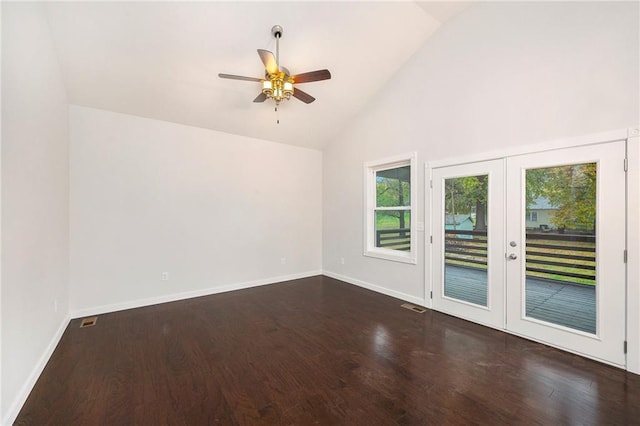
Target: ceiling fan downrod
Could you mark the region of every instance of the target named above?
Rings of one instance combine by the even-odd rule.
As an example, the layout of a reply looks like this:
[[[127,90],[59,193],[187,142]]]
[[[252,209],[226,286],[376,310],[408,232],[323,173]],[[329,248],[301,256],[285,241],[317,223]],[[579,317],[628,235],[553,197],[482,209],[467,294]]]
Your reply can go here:
[[[282,36],[283,32],[283,27],[279,25],[274,25],[276,26],[273,26],[271,31],[276,40],[276,53],[275,57],[276,61],[276,64],[278,68],[278,71],[280,71],[279,50],[279,40]]]
[[[279,25],[274,25],[271,30],[272,34],[276,40],[276,53],[275,57],[276,61],[276,65],[279,73],[281,70],[279,58],[279,41],[282,36],[283,32],[283,27]],[[279,112],[278,108],[280,101],[279,99],[276,99],[276,104],[275,108],[276,116],[276,124],[280,124],[279,116]]]

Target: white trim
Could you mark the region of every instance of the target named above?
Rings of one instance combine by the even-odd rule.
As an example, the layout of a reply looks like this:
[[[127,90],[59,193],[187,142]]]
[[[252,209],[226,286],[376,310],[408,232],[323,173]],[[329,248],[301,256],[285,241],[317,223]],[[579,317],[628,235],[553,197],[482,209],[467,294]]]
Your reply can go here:
[[[81,309],[74,310],[70,313],[70,317],[74,319],[89,316],[154,305],[164,303],[188,299],[255,287],[315,276],[322,275],[322,270],[315,270],[294,274],[267,278],[251,281],[236,283],[215,287],[208,288],[185,292],[147,298]]]
[[[503,331],[506,333],[523,338],[523,339],[538,343],[550,347],[558,349],[562,351],[574,354],[579,356],[583,358],[590,359],[625,371],[625,366],[613,363],[604,359],[599,358],[564,346],[556,343],[551,343],[543,339],[538,338],[534,338],[526,334],[522,334],[512,330],[503,329],[499,329],[499,331]]]
[[[3,375],[2,366],[2,349],[3,351],[2,326],[2,290],[3,286],[2,281],[2,261],[0,260],[0,425],[5,424],[2,418],[2,413],[4,413],[4,406],[5,406],[2,382]],[[2,151],[3,153],[2,144],[2,139],[0,136],[0,238],[2,235],[2,212],[3,210],[2,205],[2,174]],[[2,252],[2,248],[3,244],[0,243],[0,259],[3,259]],[[3,135],[2,128],[2,120],[0,119],[0,135]],[[0,22],[4,22],[2,19],[2,7],[0,7]],[[2,85],[0,82],[0,99],[2,99]],[[0,58],[0,67],[2,61]],[[3,115],[0,111],[0,117]],[[0,105],[0,110],[3,108]],[[8,417],[11,417],[8,413]]]
[[[4,400],[2,381],[3,374],[2,369],[2,349],[3,345],[2,332],[2,292],[3,294],[2,287],[3,287],[2,280],[2,248],[3,244],[0,243],[0,425],[5,424],[3,421],[2,416],[4,404],[3,400]],[[0,238],[2,235],[2,198],[2,163],[2,139],[0,136]],[[0,120],[0,135],[4,134],[2,131],[2,120]],[[2,22],[2,7],[0,7],[0,22]],[[2,99],[1,95],[2,93],[1,82],[0,84],[0,99]],[[0,105],[0,110],[2,109]]]
[[[432,220],[433,190],[432,185],[432,170],[431,163],[425,161],[424,168],[424,227],[425,231],[424,236],[424,292],[425,306],[432,309],[433,301],[431,297],[433,289],[433,280],[432,267],[433,269],[432,250],[433,227]]]
[[[430,166],[434,168],[498,159],[520,155],[549,151],[573,147],[590,145],[623,140],[627,139],[630,129],[619,129],[611,131],[592,134],[569,138],[550,140],[544,142],[527,145],[517,146],[481,153],[457,157],[449,157],[441,160],[431,161]]]
[[[372,248],[363,252],[363,256],[386,260],[410,264],[417,264],[417,258],[408,253],[395,250],[386,249],[382,248]],[[413,241],[411,244],[413,245]]]
[[[415,151],[392,156],[377,160],[368,161],[364,163],[365,168],[379,170],[385,170],[393,168],[400,166],[407,161],[412,158],[417,157],[417,153]]]
[[[62,337],[68,325],[71,318],[68,314],[61,322],[58,328],[25,382],[10,405],[6,415],[0,424],[7,425],[12,425],[33,388],[48,362],[55,349]]]
[[[417,158],[417,152],[408,153],[385,158],[380,160],[365,162],[363,168],[363,200],[364,210],[363,255],[386,260],[412,264],[417,264],[417,239],[416,234],[417,230],[416,223],[419,219],[417,205],[418,201]],[[410,210],[410,251],[406,252],[376,247],[375,242],[372,238],[372,232],[375,228],[375,213],[376,209],[383,210]],[[411,204],[408,208],[405,206],[389,208],[375,208],[376,199],[375,174],[379,171],[401,167],[410,165],[410,192]]]
[[[364,281],[329,271],[324,270],[322,275],[332,278],[370,290],[379,293],[405,301],[421,306],[425,306],[425,300],[418,297],[412,296],[405,293],[399,292]]]
[[[627,333],[626,337],[627,343],[627,370],[636,374],[640,374],[640,222],[638,218],[640,211],[640,136],[629,137],[627,144],[627,155],[628,161],[627,184],[627,285]],[[640,129],[630,129],[629,134],[640,134]]]
[[[374,211],[411,211],[411,206],[393,206],[391,207],[374,207]]]
[[[70,313],[64,319],[42,355],[10,407],[5,418],[0,423],[4,425],[13,424],[22,407],[44,369],[65,331],[71,319],[113,312],[192,298],[272,284],[315,276],[324,275],[321,270],[306,272],[257,280],[218,287],[187,292],[132,301],[77,310]]]

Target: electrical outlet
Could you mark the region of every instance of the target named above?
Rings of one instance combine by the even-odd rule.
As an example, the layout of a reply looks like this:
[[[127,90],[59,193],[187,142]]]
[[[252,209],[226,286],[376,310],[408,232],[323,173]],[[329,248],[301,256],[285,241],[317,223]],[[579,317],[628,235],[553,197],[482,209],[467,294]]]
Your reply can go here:
[[[345,260],[344,257],[342,257],[340,258],[340,262],[343,266],[345,264]]]
[[[169,273],[167,272],[163,272],[161,275],[161,280],[164,281],[168,281],[169,279]]]
[[[283,257],[281,259],[281,264],[284,265],[286,264],[286,259],[287,258]]]

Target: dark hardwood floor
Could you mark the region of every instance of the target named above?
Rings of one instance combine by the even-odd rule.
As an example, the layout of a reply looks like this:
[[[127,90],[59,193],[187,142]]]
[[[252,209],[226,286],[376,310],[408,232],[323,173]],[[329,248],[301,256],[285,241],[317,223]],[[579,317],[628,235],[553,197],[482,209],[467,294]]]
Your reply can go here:
[[[423,314],[400,308],[401,301],[328,278],[320,276],[278,284],[102,315],[95,326],[79,329],[80,320],[73,319],[18,417],[16,424],[105,425],[310,424],[383,425],[408,424],[544,424],[638,424],[640,420],[640,376],[430,310]]]

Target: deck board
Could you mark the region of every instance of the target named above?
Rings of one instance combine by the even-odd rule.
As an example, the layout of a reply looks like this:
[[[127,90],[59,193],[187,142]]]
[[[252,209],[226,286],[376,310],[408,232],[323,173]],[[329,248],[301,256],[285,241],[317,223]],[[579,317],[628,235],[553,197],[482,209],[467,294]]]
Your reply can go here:
[[[596,333],[596,309],[595,286],[569,284],[531,277],[526,278],[526,313],[528,317],[591,333]],[[487,297],[487,272],[483,270],[447,265],[445,271],[445,295],[454,298],[486,307]]]

